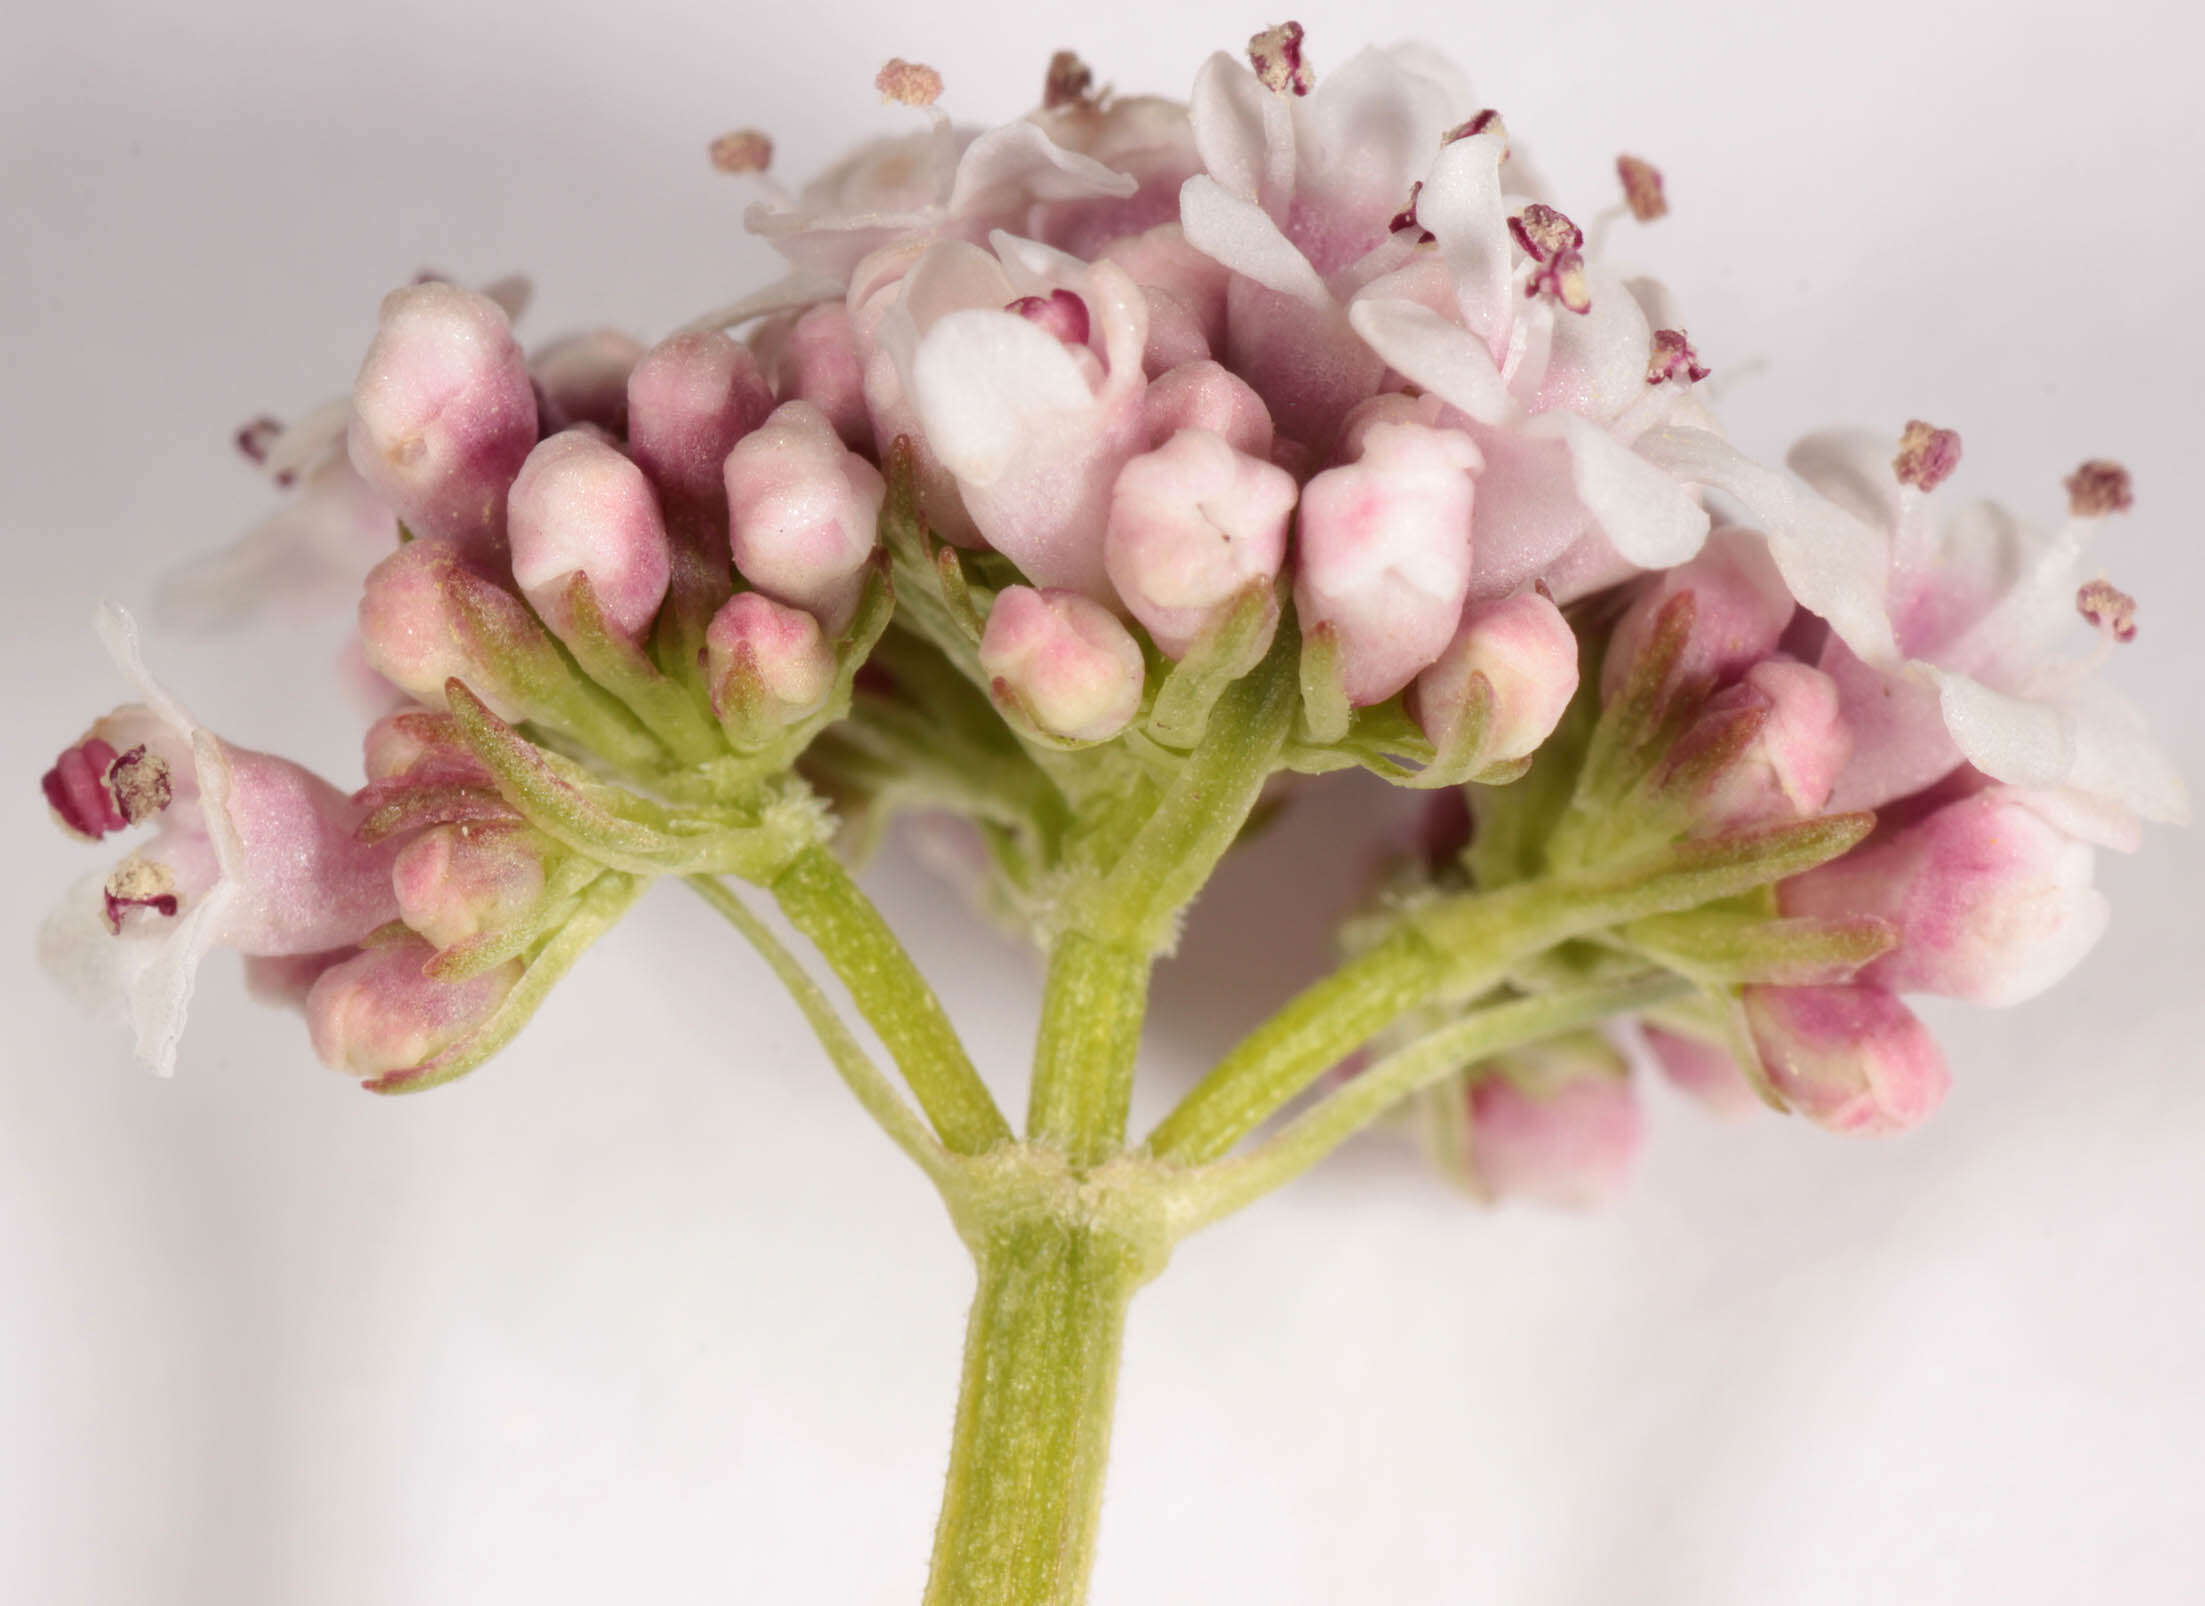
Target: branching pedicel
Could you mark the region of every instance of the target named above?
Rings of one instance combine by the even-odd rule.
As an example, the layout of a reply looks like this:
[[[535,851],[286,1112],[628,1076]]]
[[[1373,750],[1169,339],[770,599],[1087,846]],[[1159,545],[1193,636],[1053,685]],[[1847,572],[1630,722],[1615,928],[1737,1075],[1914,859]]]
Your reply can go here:
[[[145,677],[126,617],[103,627],[144,700],[97,721],[43,779],[57,819],[83,838],[149,827],[142,846],[76,891],[45,933],[53,961],[126,1011],[148,1062],[171,1068],[197,963],[212,945],[240,949],[261,987],[303,1003],[316,1052],[384,1093],[447,1082],[506,1046],[565,972],[655,879],[683,879],[766,958],[863,1106],[937,1185],[980,1270],[929,1601],[1076,1602],[1089,1572],[1125,1305],[1184,1235],[1289,1180],[1383,1112],[1414,1103],[1442,1156],[1482,1192],[1585,1203],[1614,1185],[1639,1137],[1626,1064],[1603,1031],[1633,1015],[1662,1068],[1711,1103],[1759,1100],[1838,1131],[1892,1132],[1935,1108],[1947,1071],[1904,993],[2016,1003],[2072,969],[2105,925],[2092,854],[2187,810],[2180,780],[2094,670],[2136,631],[2136,604],[2085,566],[2085,543],[2131,500],[2125,472],[2095,460],[2069,478],[2070,520],[2045,539],[1991,505],[1947,502],[1960,437],[1916,420],[1896,439],[1817,435],[1775,470],[1729,446],[1697,385],[1709,372],[1655,285],[1617,279],[1598,258],[1613,218],[1667,212],[1660,172],[1621,157],[1621,202],[1583,229],[1546,197],[1500,120],[1423,50],[1368,51],[1320,75],[1291,23],[1203,65],[1188,104],[1111,94],[1070,54],[1050,62],[1038,111],[985,133],[950,124],[932,67],[891,61],[878,86],[928,127],[867,145],[794,196],[768,180],[772,142],[750,130],[714,142],[714,163],[762,190],[749,222],[789,259],[790,277],[650,348],[604,332],[521,353],[518,287],[423,282],[391,294],[352,395],[289,429],[256,420],[238,444],[293,494],[271,524],[170,587],[183,608],[358,581],[361,651],[395,704],[366,733],[367,785],[354,795],[211,734]],[[1125,1130],[1150,969],[1221,857],[1296,776],[1353,768],[1431,795],[1427,830],[1345,937],[1346,959],[1228,1053],[1151,1134]],[[842,863],[906,808],[964,821],[975,889],[1029,928],[1050,959],[1023,1138],[994,1102],[917,968]],[[749,901],[776,902],[887,1047],[914,1108]]]

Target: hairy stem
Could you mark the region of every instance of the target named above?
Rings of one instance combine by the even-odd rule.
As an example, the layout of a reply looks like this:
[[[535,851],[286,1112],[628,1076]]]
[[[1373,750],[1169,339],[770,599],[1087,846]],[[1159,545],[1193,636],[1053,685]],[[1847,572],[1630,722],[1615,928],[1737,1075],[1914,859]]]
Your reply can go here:
[[[893,1056],[936,1133],[952,1152],[977,1155],[1011,1138],[1010,1128],[971,1062],[934,993],[879,912],[827,849],[815,845],[801,853],[771,884],[771,890],[791,924],[814,943]]]

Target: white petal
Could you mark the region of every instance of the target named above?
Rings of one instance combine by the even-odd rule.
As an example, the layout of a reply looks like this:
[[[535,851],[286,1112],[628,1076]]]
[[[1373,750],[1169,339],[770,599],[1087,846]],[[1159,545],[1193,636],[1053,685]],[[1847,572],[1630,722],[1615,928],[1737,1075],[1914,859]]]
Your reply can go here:
[[[1349,217],[1388,218],[1406,200],[1412,182],[1425,176],[1458,107],[1444,84],[1413,68],[1418,56],[1365,48],[1341,66],[1319,75],[1314,93],[1291,107],[1296,114],[1297,202]]]
[[[806,307],[823,300],[840,300],[843,292],[839,276],[801,268],[781,280],[694,319],[683,326],[681,332],[715,331],[730,328],[774,314]]]
[[[1419,303],[1391,298],[1359,298],[1348,307],[1349,322],[1372,349],[1405,378],[1483,424],[1506,425],[1521,416],[1482,340]]]
[[[1884,536],[1791,476],[1756,464],[1716,434],[1698,430],[1663,428],[1646,432],[1636,443],[1638,453],[1681,478],[1722,492],[1739,502],[1768,540],[1771,554],[1797,601],[1826,620],[1838,636],[1871,665],[1893,665],[1898,654],[1886,608],[1888,555]]]
[[[1062,342],[1024,317],[995,310],[965,309],[941,318],[920,342],[912,368],[913,398],[929,441],[940,460],[961,479],[983,486],[1000,477],[1018,451],[1022,437],[1036,414],[1087,408],[1093,399],[1086,380]]]
[[[1205,173],[1190,177],[1181,190],[1181,222],[1188,243],[1225,266],[1277,292],[1322,308],[1332,305],[1332,297],[1316,271],[1261,207],[1237,196]]]
[[[1027,199],[1046,202],[1105,196],[1123,198],[1134,194],[1139,185],[1132,177],[1054,143],[1040,127],[1024,120],[997,127],[973,140],[959,160],[947,207],[952,215],[961,215],[994,191],[1013,186]]]
[[[189,741],[199,729],[196,721],[155,681],[143,664],[138,627],[133,616],[117,604],[103,602],[95,614],[95,629],[111,657],[138,689],[145,704]]]
[[[1293,181],[1294,136],[1290,117],[1277,96],[1262,86],[1248,66],[1222,51],[1212,55],[1199,71],[1190,96],[1189,112],[1195,146],[1205,168],[1230,192],[1258,206],[1283,205]]]
[[[1436,237],[1454,279],[1457,299],[1468,327],[1491,345],[1504,338],[1513,320],[1515,303],[1506,206],[1498,173],[1505,141],[1497,134],[1485,133],[1452,142],[1435,159],[1417,203],[1417,220]]]
[[[1574,489],[1620,557],[1648,570],[1672,567],[1698,553],[1711,525],[1707,511],[1673,476],[1615,440],[1600,426],[1571,412],[1539,414],[1526,427],[1525,434],[1562,439],[1569,448]]]

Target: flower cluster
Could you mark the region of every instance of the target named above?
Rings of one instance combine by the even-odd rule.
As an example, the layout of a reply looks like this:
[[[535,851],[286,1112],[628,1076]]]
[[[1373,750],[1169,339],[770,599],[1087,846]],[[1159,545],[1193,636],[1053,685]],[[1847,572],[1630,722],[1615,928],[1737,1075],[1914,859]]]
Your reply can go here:
[[[1645,1012],[1645,1043],[1673,1078],[1717,1104],[1758,1097],[1841,1131],[1895,1131],[1935,1106],[1946,1072],[1904,994],[2016,1003],[2066,973],[2104,929],[2092,854],[2186,811],[2180,780],[2094,670],[2136,631],[2134,602],[2083,566],[2087,538],[2131,501],[2124,471],[2093,461],[2069,479],[2070,521],[2043,539],[1992,505],[1944,503],[1960,437],[1916,422],[1897,441],[1817,435],[1773,468],[1728,443],[1701,387],[1709,371],[1660,287],[1605,265],[1608,227],[1669,211],[1660,171],[1621,156],[1615,202],[1581,225],[1535,177],[1510,128],[1429,50],[1369,50],[1326,69],[1291,23],[1203,64],[1187,102],[1113,95],[1073,56],[1052,60],[1032,114],[986,132],[953,124],[933,68],[891,61],[877,86],[922,128],[865,145],[798,192],[771,179],[772,140],[744,129],[713,142],[713,162],[757,191],[748,220],[789,262],[783,280],[650,346],[605,330],[521,351],[514,291],[426,279],[391,294],[351,395],[291,429],[249,425],[239,444],[292,492],[281,514],[173,593],[188,605],[357,580],[360,654],[387,696],[356,795],[209,735],[142,678],[127,622],[110,629],[146,700],[98,721],[44,779],[57,818],[83,837],[151,824],[151,843],[72,897],[47,946],[129,1005],[146,1056],[169,1066],[200,955],[235,946],[270,990],[302,998],[322,1058],[385,1087],[443,1080],[505,1042],[576,953],[655,875],[731,872],[769,883],[822,835],[823,798],[850,834],[903,806],[966,818],[989,891],[1046,937],[1075,926],[1145,810],[1221,740],[1278,714],[1263,773],[1360,769],[1434,794],[1438,828],[1380,925],[1457,896],[1549,887],[1537,949],[1404,1017],[1427,1028],[1461,1006],[1544,994],[1622,966],[1683,984]],[[1487,1190],[1580,1201],[1617,1176],[1640,1131],[1624,1059],[1583,1034],[1472,1065],[1425,1100],[1449,1148]],[[1117,941],[1167,946],[1176,905]]]

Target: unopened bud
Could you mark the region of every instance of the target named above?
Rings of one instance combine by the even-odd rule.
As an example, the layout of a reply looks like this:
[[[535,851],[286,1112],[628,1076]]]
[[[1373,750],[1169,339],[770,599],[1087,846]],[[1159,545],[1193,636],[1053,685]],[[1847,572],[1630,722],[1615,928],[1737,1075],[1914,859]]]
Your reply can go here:
[[[1710,776],[1694,806],[1697,825],[1708,833],[1808,818],[1822,812],[1852,750],[1852,736],[1842,717],[1837,684],[1826,674],[1796,661],[1771,657],[1751,666],[1742,680],[1711,697],[1699,720],[1677,742],[1671,763],[1690,764],[1703,744],[1727,742],[1734,731],[1749,734]]]
[[[616,436],[625,434],[628,410],[627,383],[644,350],[640,342],[618,329],[598,329],[557,339],[538,351],[528,363],[542,404],[541,434],[581,424],[592,424]]]
[[[1610,1201],[1627,1185],[1644,1142],[1644,1119],[1621,1058],[1601,1039],[1589,1034],[1514,1053],[1476,1077],[1470,1091],[1470,1161],[1476,1187],[1491,1198],[1519,1198],[1559,1208],[1591,1208]]]
[[[1747,1021],[1773,1087],[1793,1109],[1818,1125],[1835,1132],[1879,1135],[1900,1132],[1920,1123],[1941,1103],[1950,1081],[1943,1056],[1924,1025],[1892,994],[1871,986],[1774,987],[1750,986],[1742,992]]]
[[[1304,633],[1328,624],[1338,643],[1347,698],[1356,707],[1380,702],[1397,692],[1444,651],[1460,620],[1470,578],[1473,478],[1483,461],[1467,434],[1405,423],[1376,425],[1366,432],[1359,460],[1321,472],[1303,488],[1295,601]]]
[[[438,950],[514,924],[534,908],[545,892],[547,840],[524,824],[496,822],[440,825],[417,834],[399,852],[393,866],[393,884],[402,921]]]
[[[518,980],[522,967],[517,960],[461,982],[449,983],[430,978],[423,969],[435,952],[425,941],[408,941],[370,947],[326,970],[307,994],[306,1013],[314,1051],[330,1067],[364,1079],[418,1067],[468,1036],[488,1019]]]
[[[1124,729],[1139,711],[1145,679],[1145,665],[1139,645],[1117,618],[1101,605],[1076,592],[1013,586],[999,593],[989,614],[979,651],[982,668],[1045,732],[1071,741],[1104,741]]]
[[[1246,381],[1216,362],[1205,359],[1179,365],[1162,374],[1147,389],[1143,398],[1143,428],[1150,447],[1160,447],[1183,429],[1203,429],[1221,437],[1236,450],[1252,457],[1269,458],[1274,437],[1273,423],[1262,399]]]
[[[506,491],[538,436],[538,417],[532,380],[502,308],[486,297],[444,282],[428,282],[395,291],[382,304],[380,328],[355,382],[348,449],[356,470],[417,536],[446,536],[493,547],[503,538]]]
[[[1688,591],[1694,597],[1692,631],[1673,678],[1688,684],[1720,681],[1736,675],[1773,653],[1795,610],[1794,601],[1759,535],[1741,529],[1724,527],[1711,534],[1701,552],[1687,563],[1648,578],[1612,632],[1603,665],[1602,699],[1615,698],[1663,608],[1673,597]]]
[[[2020,791],[1993,786],[1874,837],[1843,857],[1781,884],[1783,913],[1832,917],[1876,915],[1898,928],[1899,944],[1863,971],[1860,980],[1895,992],[1927,992],[1999,1007],[2034,997],[2070,972],[2102,937],[2109,915],[2106,899],[2093,885],[2095,850],[2045,819]]]
[[[1717,1115],[1733,1118],[1761,1106],[1762,1102],[1728,1048],[1716,1042],[1648,1023],[1643,1028],[1644,1041],[1669,1082]]]
[[[1578,643],[1567,621],[1552,600],[1535,590],[1507,598],[1469,603],[1454,637],[1438,659],[1418,675],[1410,692],[1412,714],[1437,749],[1454,746],[1462,720],[1472,717],[1471,677],[1482,675],[1492,691],[1490,721],[1480,737],[1476,761],[1480,767],[1528,757],[1552,733],[1575,693],[1579,678]]]
[[[1131,460],[1117,476],[1103,545],[1105,568],[1119,596],[1168,657],[1178,659],[1253,581],[1272,579],[1282,565],[1297,488],[1292,475],[1266,461],[1237,452],[1220,434],[1185,428],[1158,449]]]
[[[553,632],[565,639],[573,630],[565,588],[574,574],[585,575],[607,626],[626,640],[637,640],[649,629],[670,584],[670,543],[651,484],[635,463],[596,432],[577,428],[541,441],[525,462],[509,497],[509,531],[514,579]]]
[[[783,403],[762,426],[741,440],[725,461],[725,482],[730,511],[732,552],[736,566],[751,584],[781,602],[814,612],[829,630],[839,632],[851,616],[876,539],[877,523],[885,495],[885,480],[871,463],[847,450],[824,413],[805,401]]]
[[[678,334],[649,349],[628,377],[628,450],[669,501],[717,509],[724,497],[722,465],[737,442],[762,422],[774,408],[773,396],[748,348],[715,331]]]
[[[708,682],[715,710],[723,720],[740,722],[748,732],[764,732],[782,728],[820,709],[831,691],[836,667],[835,653],[812,614],[777,602],[757,592],[743,592],[732,597],[717,611],[706,634]]]
[[[467,684],[500,718],[515,722],[533,714],[523,688],[535,679],[560,677],[559,651],[529,608],[452,539],[424,538],[401,546],[367,575],[358,609],[363,651],[372,669],[431,709],[445,707],[445,683],[454,676]]]
[[[806,401],[824,413],[844,443],[855,451],[870,452],[875,438],[865,396],[863,364],[859,357],[846,304],[839,300],[808,307],[792,321],[777,354],[775,381],[780,399]]]

